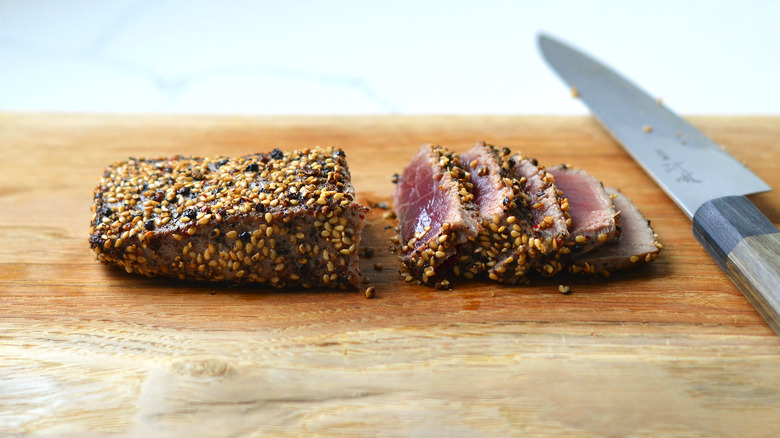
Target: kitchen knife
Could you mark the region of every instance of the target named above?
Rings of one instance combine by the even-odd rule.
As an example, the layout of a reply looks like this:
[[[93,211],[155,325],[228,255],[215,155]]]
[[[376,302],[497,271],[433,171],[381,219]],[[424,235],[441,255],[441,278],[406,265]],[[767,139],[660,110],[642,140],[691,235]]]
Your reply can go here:
[[[723,149],[661,103],[603,64],[549,36],[539,35],[538,44],[545,60],[572,89],[572,93],[584,102],[609,132],[682,209],[692,219],[694,236],[758,311],[776,333],[780,335],[780,230],[744,196],[771,190],[769,186]]]

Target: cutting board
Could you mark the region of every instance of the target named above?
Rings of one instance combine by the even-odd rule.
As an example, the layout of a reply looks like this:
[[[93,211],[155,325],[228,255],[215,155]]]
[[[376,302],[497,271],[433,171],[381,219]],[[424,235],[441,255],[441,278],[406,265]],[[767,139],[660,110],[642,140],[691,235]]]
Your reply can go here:
[[[310,435],[355,436],[519,436],[553,434],[576,436],[778,436],[780,427],[780,340],[693,239],[689,220],[590,117],[495,116],[244,117],[0,114],[0,430],[0,434],[88,436],[93,435],[289,436]],[[201,284],[135,276],[95,262],[87,243],[92,192],[106,166],[129,156],[232,155],[315,146],[334,145],[345,149],[360,202],[374,207],[362,244],[374,249],[374,257],[361,259],[361,269],[377,295],[367,300],[363,290],[288,290]],[[658,261],[607,278],[533,277],[527,285],[508,286],[482,281],[462,282],[447,292],[402,282],[398,275],[396,256],[389,250],[394,224],[381,203],[390,201],[393,173],[400,172],[421,143],[431,141],[461,152],[480,139],[521,151],[551,166],[562,162],[587,169],[606,184],[622,189],[650,219],[664,246]],[[780,117],[695,117],[689,119],[772,186],[779,189]],[[751,197],[775,224],[780,223],[780,200],[776,192]],[[559,284],[571,287],[571,295],[559,293]]]

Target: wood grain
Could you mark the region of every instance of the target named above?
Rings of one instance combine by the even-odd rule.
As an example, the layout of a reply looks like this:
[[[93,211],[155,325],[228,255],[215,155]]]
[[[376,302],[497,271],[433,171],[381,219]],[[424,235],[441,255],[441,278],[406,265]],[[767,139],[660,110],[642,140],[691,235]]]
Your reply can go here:
[[[464,116],[284,117],[129,116],[0,113],[0,435],[102,436],[106,435],[283,436],[494,436],[563,435],[578,436],[772,436],[780,434],[780,340],[692,237],[691,223],[591,118],[583,117]],[[398,277],[394,255],[388,250],[392,222],[375,208],[363,239],[376,255],[360,263],[378,295],[369,301],[361,291],[287,291],[188,283],[138,277],[95,263],[87,242],[92,191],[106,165],[130,156],[231,155],[318,145],[341,146],[346,152],[360,200],[368,204],[390,201],[392,174],[401,170],[421,142],[435,142],[462,152],[480,139],[517,149],[550,165],[562,162],[586,168],[608,185],[621,188],[652,222],[665,246],[658,261],[605,279],[535,278],[525,286],[502,286],[486,282],[462,283],[450,292],[403,284]],[[689,119],[774,187],[780,187],[777,157],[780,150],[780,117],[693,117]],[[776,226],[780,221],[780,202],[775,192],[750,197]],[[558,293],[558,284],[570,285],[572,295]]]

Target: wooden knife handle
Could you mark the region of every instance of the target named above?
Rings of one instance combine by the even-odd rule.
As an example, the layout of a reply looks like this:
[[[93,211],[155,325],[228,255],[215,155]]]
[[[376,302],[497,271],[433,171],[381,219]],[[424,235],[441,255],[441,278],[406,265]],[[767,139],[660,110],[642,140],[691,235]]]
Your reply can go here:
[[[697,210],[693,218],[693,234],[728,276],[768,323],[775,332],[780,336],[780,230],[744,196],[729,196],[708,201]]]

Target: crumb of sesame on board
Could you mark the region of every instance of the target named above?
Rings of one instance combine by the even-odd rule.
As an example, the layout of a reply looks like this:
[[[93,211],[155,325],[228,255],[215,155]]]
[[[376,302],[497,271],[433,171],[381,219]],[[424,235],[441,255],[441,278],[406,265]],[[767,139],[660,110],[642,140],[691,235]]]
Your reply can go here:
[[[561,284],[558,288],[559,292],[565,295],[571,294],[572,292],[571,288],[570,286]]]
[[[653,129],[651,125],[644,125],[642,128],[643,132],[647,133],[651,133]]]
[[[365,296],[367,299],[371,299],[375,298],[376,295],[374,286],[369,286],[365,291]]]

